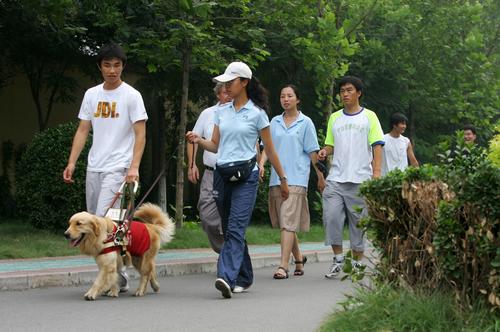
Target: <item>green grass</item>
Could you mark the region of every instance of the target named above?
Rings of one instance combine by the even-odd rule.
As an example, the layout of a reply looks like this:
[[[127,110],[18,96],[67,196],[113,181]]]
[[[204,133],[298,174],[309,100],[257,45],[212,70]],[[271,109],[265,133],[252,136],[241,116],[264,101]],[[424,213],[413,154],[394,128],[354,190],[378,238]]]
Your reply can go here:
[[[43,257],[64,256],[75,255],[79,254],[79,249],[70,247],[64,238],[63,233],[59,234],[52,233],[42,230],[34,229],[31,225],[24,223],[19,220],[10,220],[0,222],[0,259],[28,258]]]
[[[0,221],[0,259],[8,259],[31,258],[63,256],[78,255],[80,250],[69,246],[62,233],[58,234],[36,229],[22,220],[14,219]],[[185,222],[182,228],[176,230],[176,234],[174,240],[168,244],[163,246],[162,249],[178,249],[201,248],[209,248],[210,246],[206,235],[202,229],[200,223],[190,222]],[[267,245],[268,244],[278,244],[280,241],[280,234],[279,230],[273,229],[268,225],[257,225],[255,226],[250,226],[247,231],[247,240],[249,244]],[[301,242],[323,242],[324,236],[322,225],[313,224],[309,233],[299,233],[299,238]]]
[[[437,292],[431,295],[416,294],[403,290],[395,290],[386,285],[376,290],[358,290],[358,293],[343,304],[344,310],[333,313],[320,327],[319,332],[342,331],[444,331],[448,332],[455,331],[473,331],[489,332],[500,331],[500,316],[490,312],[483,306],[479,305],[466,312],[461,311],[455,303],[451,295]]]
[[[163,246],[164,249],[177,249],[200,248],[209,248],[210,246],[206,235],[201,228],[200,223],[190,222],[185,222],[182,228],[176,230],[175,240]],[[272,229],[270,225],[253,225],[248,228],[246,233],[247,239],[247,243],[250,245],[259,245],[280,244],[280,232],[276,229]],[[301,242],[324,242],[324,233],[322,225],[315,224],[311,226],[310,232],[304,233],[298,233],[300,243]],[[345,232],[344,237],[348,235]]]

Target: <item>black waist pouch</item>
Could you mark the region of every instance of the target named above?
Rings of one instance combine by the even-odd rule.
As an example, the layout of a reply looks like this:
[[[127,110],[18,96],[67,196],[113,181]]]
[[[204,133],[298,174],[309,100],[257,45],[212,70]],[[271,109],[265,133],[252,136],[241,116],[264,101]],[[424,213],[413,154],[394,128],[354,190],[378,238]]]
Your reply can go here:
[[[250,175],[255,167],[256,161],[256,157],[253,157],[252,159],[241,161],[232,162],[218,165],[216,167],[216,172],[218,172],[225,182],[238,182],[245,181]]]

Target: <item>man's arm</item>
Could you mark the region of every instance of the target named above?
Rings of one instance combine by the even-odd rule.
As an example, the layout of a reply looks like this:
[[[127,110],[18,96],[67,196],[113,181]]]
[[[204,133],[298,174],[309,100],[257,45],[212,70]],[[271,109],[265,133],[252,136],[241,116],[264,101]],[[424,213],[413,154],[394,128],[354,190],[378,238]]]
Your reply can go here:
[[[378,144],[376,144],[376,145],[372,147],[373,153],[372,167],[373,173],[373,178],[379,178],[381,175],[382,154],[382,145]]]
[[[407,154],[410,164],[411,165],[415,167],[419,167],[419,163],[415,156],[411,142],[410,142],[407,149]]]
[[[134,123],[133,125],[135,140],[133,150],[133,155],[131,164],[129,168],[126,176],[125,181],[131,183],[129,182],[137,181],[139,177],[139,168],[142,157],[144,151],[146,140],[146,127],[145,120],[141,120]]]
[[[206,150],[207,150],[213,153],[217,153],[220,139],[220,134],[218,125],[214,125],[214,127],[211,140],[202,139],[197,133],[193,131],[189,131],[186,135],[186,139],[190,142],[193,143],[197,143]]]
[[[199,179],[199,171],[196,164],[196,156],[198,149],[198,144],[196,143],[189,143],[188,141],[187,146],[188,170],[188,179],[191,183],[196,184]]]
[[[72,177],[74,172],[76,163],[84,147],[89,133],[91,128],[91,122],[87,120],[80,120],[80,122],[74,137],[70,154],[67,165],[63,173],[63,179],[65,183],[73,183],[74,181]]]

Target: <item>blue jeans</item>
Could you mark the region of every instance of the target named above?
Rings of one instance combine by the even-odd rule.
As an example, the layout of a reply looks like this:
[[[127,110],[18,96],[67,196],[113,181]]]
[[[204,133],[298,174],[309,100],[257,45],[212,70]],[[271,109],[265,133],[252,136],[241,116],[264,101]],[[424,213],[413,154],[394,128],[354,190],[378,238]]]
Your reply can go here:
[[[221,216],[222,225],[224,234],[224,242],[219,256],[217,268],[217,276],[224,279],[232,289],[236,286],[249,287],[253,282],[253,271],[245,236],[246,229],[250,222],[256,199],[258,184],[258,171],[253,171],[245,181],[241,182],[224,182],[216,170],[214,173],[214,197]]]

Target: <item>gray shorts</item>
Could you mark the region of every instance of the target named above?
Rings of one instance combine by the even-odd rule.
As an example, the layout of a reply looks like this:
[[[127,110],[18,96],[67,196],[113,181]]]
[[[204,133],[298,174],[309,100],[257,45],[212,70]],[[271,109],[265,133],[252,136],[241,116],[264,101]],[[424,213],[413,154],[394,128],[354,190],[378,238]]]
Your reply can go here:
[[[199,211],[200,218],[202,223],[202,227],[207,234],[210,243],[212,248],[215,252],[219,253],[223,243],[224,239],[222,228],[221,218],[219,214],[213,194],[213,175],[214,171],[205,169],[201,180],[199,201],[197,206]]]
[[[361,218],[366,215],[366,209],[364,199],[360,196],[359,191],[360,184],[352,183],[342,183],[331,181],[327,181],[322,197],[323,207],[323,221],[325,229],[325,245],[335,245],[342,246],[342,237],[345,220],[347,218],[349,225],[349,233],[351,248],[352,250],[361,252],[364,251],[365,241],[364,232],[357,226]],[[357,212],[357,207],[362,208],[361,212]]]
[[[86,195],[87,211],[98,216],[104,216],[121,185],[124,182],[127,170],[125,169],[111,172],[95,172],[87,171],[86,180]],[[115,203],[113,207],[118,209],[120,206],[120,198]]]

